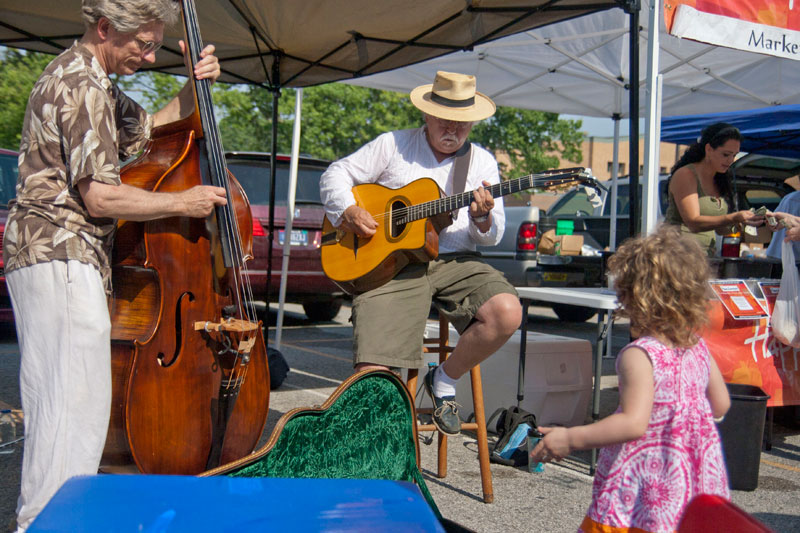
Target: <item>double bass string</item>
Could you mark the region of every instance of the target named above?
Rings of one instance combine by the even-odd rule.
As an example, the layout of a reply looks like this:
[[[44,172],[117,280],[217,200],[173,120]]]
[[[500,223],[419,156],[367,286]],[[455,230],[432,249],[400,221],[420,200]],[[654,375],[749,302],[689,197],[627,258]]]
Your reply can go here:
[[[246,270],[243,246],[241,241],[238,222],[234,213],[227,168],[224,158],[219,130],[213,114],[213,104],[209,80],[193,80],[204,134],[212,184],[226,189],[227,205],[216,211],[221,234],[220,238],[225,259],[235,278],[236,293],[235,298],[238,319],[251,323],[257,323],[252,290]],[[184,9],[186,13],[187,42],[192,66],[199,61],[199,53],[202,47],[199,29],[194,24],[197,18],[193,0],[184,0]],[[247,371],[247,364],[239,364],[240,352],[236,350],[233,373],[226,385],[229,387],[239,385],[243,382]],[[241,331],[235,333],[240,344],[246,336],[253,332]]]
[[[246,287],[248,297],[253,294],[247,277],[242,275],[242,270],[246,268],[243,249],[238,226],[238,221],[233,214],[227,168],[224,158],[220,133],[213,115],[213,104],[209,80],[197,80],[197,93],[203,104],[199,107],[204,117],[204,132],[207,138],[209,162],[213,168],[212,176],[213,184],[225,188],[229,203],[223,211],[224,215],[222,223],[225,238],[231,246],[231,251],[227,259],[231,262],[237,277],[237,287]],[[198,28],[193,28],[192,36],[194,43],[194,50],[198,52],[203,47]],[[253,312],[248,314],[247,318],[252,319],[255,315],[251,297],[247,298],[237,295],[241,303],[249,304],[248,311],[252,308]],[[189,1],[190,9],[195,21],[193,2]]]

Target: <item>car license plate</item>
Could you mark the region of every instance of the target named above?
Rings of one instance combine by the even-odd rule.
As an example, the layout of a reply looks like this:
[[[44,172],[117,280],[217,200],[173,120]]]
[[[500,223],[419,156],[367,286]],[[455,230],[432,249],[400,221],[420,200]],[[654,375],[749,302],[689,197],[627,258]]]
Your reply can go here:
[[[558,282],[567,282],[567,273],[543,272],[542,276],[545,281]]]
[[[290,245],[293,246],[306,246],[308,243],[308,230],[292,230],[291,234]],[[279,241],[280,245],[283,245],[285,240],[285,230],[279,230]]]

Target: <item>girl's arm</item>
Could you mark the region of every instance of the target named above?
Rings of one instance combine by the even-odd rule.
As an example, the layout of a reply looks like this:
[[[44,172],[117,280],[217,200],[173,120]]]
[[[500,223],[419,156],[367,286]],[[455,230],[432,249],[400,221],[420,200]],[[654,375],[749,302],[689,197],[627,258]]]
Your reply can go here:
[[[654,396],[654,381],[652,364],[646,352],[641,348],[633,346],[621,351],[618,367],[621,412],[613,414],[595,423],[571,428],[555,427],[540,427],[539,429],[545,436],[531,454],[531,462],[546,462],[550,459],[562,459],[574,450],[590,449],[633,440],[642,436],[648,427]]]
[[[709,401],[714,418],[719,418],[725,415],[730,408],[731,402],[729,394],[720,371],[713,357],[709,356],[710,365],[709,382],[707,388],[706,394]]]

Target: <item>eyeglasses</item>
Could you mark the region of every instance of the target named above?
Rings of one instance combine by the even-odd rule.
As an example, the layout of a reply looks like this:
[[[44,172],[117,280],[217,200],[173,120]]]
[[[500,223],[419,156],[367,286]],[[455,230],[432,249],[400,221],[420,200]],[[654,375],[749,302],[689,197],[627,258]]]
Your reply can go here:
[[[159,50],[163,46],[163,42],[146,41],[134,36],[136,42],[142,56],[146,56]]]

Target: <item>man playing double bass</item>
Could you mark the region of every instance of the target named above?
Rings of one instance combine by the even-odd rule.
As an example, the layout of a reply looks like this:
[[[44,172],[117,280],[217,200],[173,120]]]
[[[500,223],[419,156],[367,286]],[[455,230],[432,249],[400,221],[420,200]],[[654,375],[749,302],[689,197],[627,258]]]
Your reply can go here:
[[[386,284],[358,295],[353,299],[355,370],[393,367],[416,368],[422,366],[422,337],[432,301],[460,333],[459,341],[447,361],[425,377],[424,386],[436,406],[432,421],[440,432],[452,435],[461,432],[455,400],[455,383],[460,377],[500,348],[521,323],[521,307],[515,290],[501,273],[482,262],[475,253],[476,245],[494,245],[502,238],[504,223],[502,200],[496,201],[486,187],[499,183],[497,162],[488,150],[472,145],[464,189],[454,192],[455,161],[475,122],[493,116],[496,107],[489,98],[477,91],[475,76],[439,71],[433,84],[421,85],[410,93],[411,102],[424,113],[424,127],[385,133],[350,155],[332,164],[322,177],[321,190],[328,217],[333,225],[361,237],[374,236],[378,224],[370,213],[355,203],[352,187],[372,182],[395,190],[423,177],[432,177],[447,196],[473,190],[473,200],[439,236],[439,257],[427,263],[411,263]]]
[[[82,15],[86,29],[82,37],[47,66],[30,95],[22,132],[16,200],[12,201],[3,244],[6,278],[11,297],[21,355],[20,383],[25,439],[20,498],[17,507],[18,531],[24,531],[66,479],[76,475],[96,474],[101,459],[109,423],[111,396],[110,321],[107,300],[110,289],[110,251],[117,218],[138,221],[174,216],[205,217],[226,201],[224,188],[200,185],[178,193],[155,193],[120,183],[120,160],[136,154],[147,144],[152,127],[176,121],[195,107],[190,82],[161,110],[152,116],[122,92],[108,76],[132,74],[145,63],[153,63],[166,25],[177,22],[180,8],[174,0],[82,0]],[[220,70],[213,46],[206,46],[193,70],[197,79],[217,80]]]

